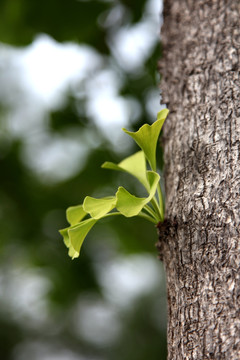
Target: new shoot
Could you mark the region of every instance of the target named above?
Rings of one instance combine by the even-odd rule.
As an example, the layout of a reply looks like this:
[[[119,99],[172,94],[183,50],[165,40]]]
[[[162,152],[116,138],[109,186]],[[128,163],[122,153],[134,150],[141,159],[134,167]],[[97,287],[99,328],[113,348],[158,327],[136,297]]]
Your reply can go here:
[[[121,215],[128,217],[139,216],[150,221],[155,224],[164,220],[164,207],[159,173],[157,173],[156,158],[156,151],[157,143],[161,129],[168,114],[168,110],[164,109],[157,114],[157,119],[152,125],[144,124],[138,131],[133,132],[123,129],[124,132],[133,138],[141,150],[125,159],[117,164],[110,162],[105,162],[101,168],[120,171],[128,173],[136,178],[144,187],[148,195],[144,198],[140,198],[128,192],[124,187],[120,186],[114,196],[110,196],[101,198],[95,198],[88,196],[84,199],[83,204],[67,208],[66,216],[70,226],[64,229],[60,230],[60,232],[68,249],[69,256],[73,259],[79,256],[82,244],[88,233],[96,222],[103,218],[111,216]],[[148,164],[150,171],[147,167]]]

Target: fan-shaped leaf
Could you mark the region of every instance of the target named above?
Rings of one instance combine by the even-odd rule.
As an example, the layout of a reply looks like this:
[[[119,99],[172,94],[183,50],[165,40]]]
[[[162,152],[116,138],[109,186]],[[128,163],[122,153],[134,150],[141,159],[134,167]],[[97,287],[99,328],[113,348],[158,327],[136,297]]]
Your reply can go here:
[[[79,253],[75,251],[70,242],[70,240],[69,236],[68,231],[70,228],[67,228],[59,231],[60,233],[63,237],[64,242],[67,248],[69,249],[68,254],[72,259],[73,259],[79,256]]]
[[[73,259],[79,257],[79,252],[75,251],[73,247],[71,245],[69,248],[68,255]]]
[[[160,177],[158,173],[151,171],[147,171],[150,187],[149,196],[146,198],[139,198],[129,193],[125,188],[121,187],[120,186],[116,194],[117,201],[116,206],[117,210],[122,214],[127,217],[130,217],[138,215],[145,205],[154,197]]]
[[[92,218],[96,219],[100,219],[114,208],[116,203],[116,198],[111,196],[112,197],[106,197],[98,199],[91,197],[87,196],[84,201],[83,206],[84,210],[91,215]]]
[[[166,118],[168,114],[168,109],[164,109],[158,113],[157,117],[157,121],[155,121],[152,125],[146,124],[145,124],[136,132],[131,132],[125,129],[123,129],[127,134],[131,136],[140,147],[143,151],[151,167],[155,172],[156,170],[156,148],[157,142],[161,129]]]
[[[59,232],[63,237],[64,242],[67,248],[69,248],[70,244],[70,238],[69,240],[68,229],[70,228],[64,228],[66,229],[59,230]]]
[[[102,168],[110,169],[114,170],[123,171],[129,173],[137,178],[144,186],[148,191],[149,187],[148,181],[146,175],[146,163],[145,156],[143,152],[144,151],[140,151],[130,156],[125,159],[118,164],[117,164],[110,162],[105,162],[102,166]]]
[[[136,197],[128,192],[125,188],[121,187],[120,186],[116,194],[117,198],[117,208],[121,214],[122,214],[127,217],[130,217],[138,215],[140,211],[141,211],[145,204],[146,198],[140,198]]]
[[[69,228],[68,233],[70,241],[70,246],[74,249],[77,254],[75,257],[79,256],[80,250],[83,242],[88,233],[96,222],[98,220],[90,218],[92,219],[83,220],[80,224],[73,227]]]
[[[86,236],[93,226],[97,221],[96,219],[88,219],[81,222],[77,225],[66,228],[59,231],[62,236],[63,236],[64,242],[67,247],[69,250],[69,256],[73,259],[79,256],[80,250],[83,242]]]
[[[76,206],[72,206],[68,208],[66,212],[66,216],[68,221],[72,226],[77,224],[78,223],[86,216],[87,212],[83,210],[83,205],[78,205]]]

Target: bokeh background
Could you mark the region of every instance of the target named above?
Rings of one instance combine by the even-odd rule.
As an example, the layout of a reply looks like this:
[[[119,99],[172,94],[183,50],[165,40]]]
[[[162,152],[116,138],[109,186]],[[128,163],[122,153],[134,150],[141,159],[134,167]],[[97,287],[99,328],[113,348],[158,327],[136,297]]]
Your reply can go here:
[[[86,195],[103,196],[113,194],[120,183],[134,193],[138,191],[129,176],[100,168],[104,161],[118,162],[136,150],[132,140],[120,130],[123,126],[134,131],[145,122],[152,123],[161,107],[157,61],[161,55],[159,36],[162,7],[161,0],[100,0],[96,1],[70,0],[0,0],[0,237],[0,360],[166,360],[166,302],[164,273],[154,245],[157,240],[156,230],[152,224],[142,220],[118,218],[99,222],[87,236],[79,259],[71,261],[58,230],[67,226],[65,211],[67,207],[81,203]],[[162,166],[160,146],[158,151],[159,169]]]

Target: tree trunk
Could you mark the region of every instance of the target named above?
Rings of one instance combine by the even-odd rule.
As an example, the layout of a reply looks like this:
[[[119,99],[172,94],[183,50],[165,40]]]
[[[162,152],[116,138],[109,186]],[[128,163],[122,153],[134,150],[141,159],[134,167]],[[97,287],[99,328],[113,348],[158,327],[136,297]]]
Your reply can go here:
[[[193,359],[236,360],[240,358],[240,193],[240,0],[165,0],[164,23],[162,30],[162,39],[164,51],[163,59],[160,63],[160,71],[163,77],[161,84],[163,99],[171,113],[164,126],[164,137],[166,204],[166,222],[159,227],[159,253],[164,262],[166,270],[168,294],[168,360]]]

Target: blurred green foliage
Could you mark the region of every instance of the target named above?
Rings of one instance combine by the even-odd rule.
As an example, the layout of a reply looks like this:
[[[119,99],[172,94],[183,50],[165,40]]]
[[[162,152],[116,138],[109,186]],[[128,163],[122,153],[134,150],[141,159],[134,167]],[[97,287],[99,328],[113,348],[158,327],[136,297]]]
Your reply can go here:
[[[65,210],[68,206],[81,203],[87,194],[102,194],[108,183],[108,190],[117,188],[120,175],[100,168],[104,161],[120,162],[124,148],[120,154],[84,110],[80,116],[76,109],[80,106],[84,108],[84,99],[80,99],[70,90],[64,106],[51,112],[44,119],[49,136],[63,136],[68,131],[83,131],[98,139],[98,144],[89,151],[84,165],[72,175],[61,181],[49,181],[31,169],[24,158],[24,147],[27,140],[20,136],[12,136],[6,129],[9,108],[0,97],[1,110],[0,117],[0,162],[1,166],[0,211],[0,358],[4,360],[22,360],[27,358],[33,360],[57,359],[152,360],[166,358],[165,296],[161,265],[157,261],[154,243],[157,239],[156,230],[153,225],[138,219],[114,219],[98,225],[84,246],[80,260],[71,261],[57,229],[66,227]],[[100,1],[50,0],[37,1],[23,0],[0,0],[0,39],[2,43],[20,46],[31,44],[37,34],[45,33],[60,42],[69,41],[91,45],[102,55],[107,56],[114,62],[107,37],[111,32],[116,31],[116,23],[108,27],[100,26],[100,19],[107,17],[108,13],[118,6],[122,7],[123,11],[118,23],[119,28],[125,24],[132,25],[141,19],[147,2],[143,0]],[[107,297],[99,275],[103,268],[116,259],[123,257],[131,258],[137,254],[148,254],[154,258],[159,268],[159,286],[155,290],[141,296],[128,306],[122,307],[111,302]],[[113,309],[121,328],[113,340],[100,342],[86,337],[82,331],[76,331],[77,307],[86,299],[109,310]],[[156,89],[157,83],[156,61],[160,55],[160,48],[157,43],[148,54],[142,71],[135,75],[121,70],[125,80],[120,90],[120,95],[133,97],[142,105],[141,112],[135,121],[130,124],[133,131],[150,119],[145,103],[146,90]],[[104,323],[99,325],[96,318],[96,329],[101,325],[104,333]],[[129,191],[136,190],[133,184]],[[34,283],[38,280],[38,286]]]
[[[104,35],[99,29],[97,25],[97,19],[99,14],[109,9],[111,4],[98,1],[80,1],[70,0],[66,1],[50,0],[44,0],[39,2],[28,0],[16,0],[14,1],[2,0],[0,4],[0,23],[1,41],[16,45],[26,45],[32,42],[36,34],[41,33],[45,33],[49,34],[58,41],[76,41],[90,44],[102,50],[106,50]]]

